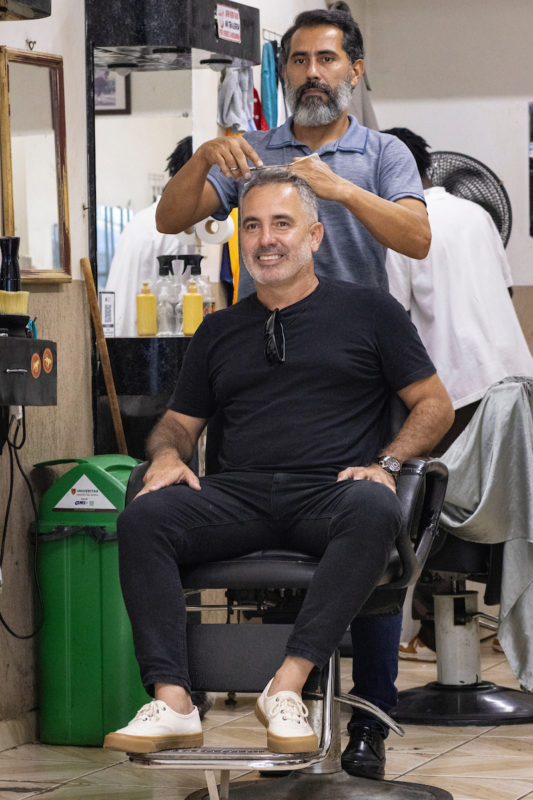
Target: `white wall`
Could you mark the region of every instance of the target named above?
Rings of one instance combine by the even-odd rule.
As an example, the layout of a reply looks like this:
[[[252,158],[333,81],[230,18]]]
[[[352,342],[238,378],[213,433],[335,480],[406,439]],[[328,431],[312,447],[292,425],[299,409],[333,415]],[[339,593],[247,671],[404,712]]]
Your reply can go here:
[[[73,278],[80,278],[79,259],[88,255],[88,241],[87,220],[82,208],[87,202],[87,150],[85,92],[85,35],[84,0],[52,0],[52,16],[41,20],[9,22],[0,22],[0,44],[17,49],[28,51],[26,40],[35,41],[34,52],[38,51],[62,56],[64,69],[67,143],[67,161],[70,214],[72,272]]]
[[[406,126],[425,137],[432,148],[463,152],[484,162],[502,179],[510,196],[513,210],[513,229],[508,249],[515,284],[533,285],[533,240],[529,235],[528,141],[529,135],[528,104],[533,98],[533,50],[531,43],[533,24],[533,4],[527,0],[446,0],[366,0],[364,26],[367,65],[373,90],[372,99],[380,127]]]

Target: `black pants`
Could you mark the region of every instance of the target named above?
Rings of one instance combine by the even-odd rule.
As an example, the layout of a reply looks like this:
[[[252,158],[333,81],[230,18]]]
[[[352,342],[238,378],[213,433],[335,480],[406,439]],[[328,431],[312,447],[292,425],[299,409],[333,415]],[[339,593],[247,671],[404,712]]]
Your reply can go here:
[[[185,602],[179,574],[179,566],[240,556],[264,548],[283,548],[299,550],[321,558],[288,642],[286,654],[307,658],[318,666],[324,665],[340,641],[346,629],[374,588],[386,566],[401,523],[400,504],[395,494],[385,486],[368,481],[336,481],[334,476],[315,476],[280,473],[269,474],[232,472],[202,478],[200,492],[185,485],[173,485],[133,500],[119,517],[118,527],[121,586],[133,631],[135,648],[143,683],[150,694],[158,681],[182,686],[190,691],[185,636],[186,617]]]

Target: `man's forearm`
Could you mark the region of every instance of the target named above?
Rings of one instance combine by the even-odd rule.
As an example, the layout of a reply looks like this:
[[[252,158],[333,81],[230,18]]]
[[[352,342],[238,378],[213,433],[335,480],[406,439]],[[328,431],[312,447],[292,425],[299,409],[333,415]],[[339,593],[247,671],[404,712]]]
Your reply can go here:
[[[149,435],[146,445],[146,454],[151,462],[164,453],[172,452],[176,454],[178,458],[185,462],[189,462],[194,450],[194,445],[188,433],[182,425],[164,416],[157,424]]]
[[[180,233],[204,218],[209,214],[203,214],[202,199],[210,166],[200,158],[193,156],[166,185],[156,210],[156,223],[158,231],[169,234]]]
[[[428,455],[434,447],[442,438],[452,425],[454,417],[453,408],[449,402],[438,398],[426,398],[413,407],[409,415],[396,437],[379,455],[392,455],[401,462],[409,458]]]
[[[343,181],[342,188],[339,194],[339,200],[369,231],[377,241],[389,248],[409,257],[420,259],[425,257],[428,253],[431,241],[431,230],[427,216],[423,210],[423,205],[420,201],[420,211],[416,211],[399,202],[393,202],[386,200],[347,181]]]

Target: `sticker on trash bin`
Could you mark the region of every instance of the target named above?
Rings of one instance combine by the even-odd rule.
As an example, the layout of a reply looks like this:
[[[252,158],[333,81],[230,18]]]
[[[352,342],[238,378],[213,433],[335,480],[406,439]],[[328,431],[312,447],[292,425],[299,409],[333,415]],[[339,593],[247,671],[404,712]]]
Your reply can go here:
[[[86,475],[82,475],[78,480],[61,499],[52,510],[57,511],[62,511],[66,510],[73,511],[119,511],[93,483]]]

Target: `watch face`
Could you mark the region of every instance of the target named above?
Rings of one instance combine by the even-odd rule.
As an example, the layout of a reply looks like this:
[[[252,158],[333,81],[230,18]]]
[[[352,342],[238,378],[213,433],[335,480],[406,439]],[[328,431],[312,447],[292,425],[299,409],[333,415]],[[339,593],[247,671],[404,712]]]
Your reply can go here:
[[[379,459],[378,463],[383,469],[392,474],[396,475],[400,472],[401,468],[401,464],[396,458],[389,456],[385,456]]]

